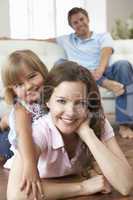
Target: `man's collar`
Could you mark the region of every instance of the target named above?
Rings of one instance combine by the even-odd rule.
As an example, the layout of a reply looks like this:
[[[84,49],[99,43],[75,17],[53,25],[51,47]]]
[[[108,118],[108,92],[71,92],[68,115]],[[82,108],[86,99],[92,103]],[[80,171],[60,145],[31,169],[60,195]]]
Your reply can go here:
[[[83,41],[81,42],[94,39],[94,34],[95,36],[94,32],[91,32],[91,36],[87,38],[83,39],[77,36],[76,33],[73,33],[74,40],[77,41]]]

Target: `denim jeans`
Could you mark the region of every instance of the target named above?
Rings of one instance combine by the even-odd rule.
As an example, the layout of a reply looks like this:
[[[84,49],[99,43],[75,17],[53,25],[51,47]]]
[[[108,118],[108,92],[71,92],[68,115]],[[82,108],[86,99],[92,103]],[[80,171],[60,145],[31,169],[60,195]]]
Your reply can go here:
[[[9,130],[5,130],[5,131],[0,132],[0,156],[2,156],[6,159],[10,158],[13,154],[13,153],[10,149],[10,144],[8,138],[8,136]]]
[[[124,86],[125,91],[123,95],[116,97],[115,103],[116,109],[115,107],[116,113],[116,121],[120,124],[133,124],[133,67],[128,61],[124,60],[119,60],[107,68],[107,69],[103,75],[97,82],[100,86],[102,84],[103,80],[108,79],[116,81],[122,83]]]

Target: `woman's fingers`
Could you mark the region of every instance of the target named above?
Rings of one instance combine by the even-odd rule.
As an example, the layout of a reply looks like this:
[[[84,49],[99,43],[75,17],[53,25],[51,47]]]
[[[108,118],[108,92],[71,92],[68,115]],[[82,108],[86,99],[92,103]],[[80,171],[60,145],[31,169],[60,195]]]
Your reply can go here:
[[[102,193],[106,194],[111,192],[112,188],[111,190],[111,185],[109,183],[106,179],[105,177],[104,179],[104,188],[102,192]]]

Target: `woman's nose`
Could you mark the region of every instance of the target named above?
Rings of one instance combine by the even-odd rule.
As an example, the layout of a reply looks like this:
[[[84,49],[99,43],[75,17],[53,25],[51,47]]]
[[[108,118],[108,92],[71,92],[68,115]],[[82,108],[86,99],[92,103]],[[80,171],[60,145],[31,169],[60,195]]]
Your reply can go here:
[[[70,114],[70,116],[75,114],[75,109],[73,104],[69,104],[66,108],[66,111],[69,116]]]

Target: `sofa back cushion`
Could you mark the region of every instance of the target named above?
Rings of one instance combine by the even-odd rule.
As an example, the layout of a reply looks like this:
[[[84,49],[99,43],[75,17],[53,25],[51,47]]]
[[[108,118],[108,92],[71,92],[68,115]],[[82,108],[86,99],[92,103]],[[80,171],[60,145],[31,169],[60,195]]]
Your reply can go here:
[[[27,40],[7,39],[5,40],[0,40],[0,69],[1,71],[1,67],[5,65],[4,64],[6,60],[8,55],[12,52],[16,50],[27,49],[29,49],[35,52],[39,57],[45,64],[48,68],[49,70],[57,60],[61,58],[65,58],[65,54],[63,49],[58,45],[56,43],[52,43],[41,40]],[[2,82],[0,76],[0,97],[3,97],[3,92],[4,94]]]
[[[115,40],[114,43],[114,50],[115,50],[113,55],[112,56],[112,61],[114,62],[121,59],[125,59],[129,61],[133,64],[133,39],[128,39],[124,40]]]

